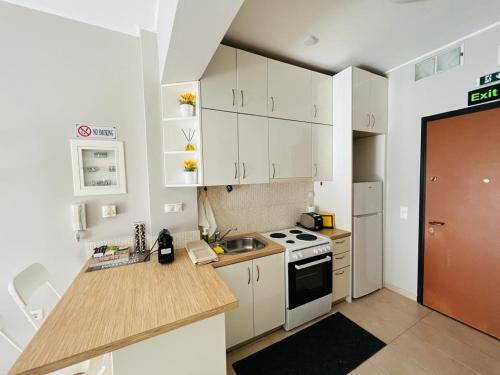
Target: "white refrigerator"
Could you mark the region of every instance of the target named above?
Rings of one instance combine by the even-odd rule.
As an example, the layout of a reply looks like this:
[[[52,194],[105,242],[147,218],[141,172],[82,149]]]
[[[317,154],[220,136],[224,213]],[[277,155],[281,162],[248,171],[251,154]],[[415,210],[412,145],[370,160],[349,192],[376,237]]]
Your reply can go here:
[[[382,288],[383,266],[382,262],[383,244],[383,193],[382,182],[353,183],[353,285],[353,297],[358,298]]]

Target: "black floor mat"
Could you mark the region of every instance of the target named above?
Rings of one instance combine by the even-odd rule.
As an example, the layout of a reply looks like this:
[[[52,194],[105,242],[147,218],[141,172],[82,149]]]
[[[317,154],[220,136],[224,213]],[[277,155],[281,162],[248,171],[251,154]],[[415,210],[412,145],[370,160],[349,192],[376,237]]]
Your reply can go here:
[[[347,374],[385,346],[383,342],[353,322],[340,313],[336,313],[322,320],[307,328],[241,360],[234,363],[233,367],[237,375],[334,375]]]

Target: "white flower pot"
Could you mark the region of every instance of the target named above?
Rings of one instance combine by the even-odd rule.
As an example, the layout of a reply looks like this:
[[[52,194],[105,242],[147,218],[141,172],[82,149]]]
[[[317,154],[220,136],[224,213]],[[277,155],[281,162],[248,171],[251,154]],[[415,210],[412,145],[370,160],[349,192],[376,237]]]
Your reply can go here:
[[[193,185],[197,184],[197,171],[184,171],[184,176],[185,184],[188,185]]]
[[[182,117],[187,117],[194,116],[194,106],[190,104],[180,104],[180,113]]]

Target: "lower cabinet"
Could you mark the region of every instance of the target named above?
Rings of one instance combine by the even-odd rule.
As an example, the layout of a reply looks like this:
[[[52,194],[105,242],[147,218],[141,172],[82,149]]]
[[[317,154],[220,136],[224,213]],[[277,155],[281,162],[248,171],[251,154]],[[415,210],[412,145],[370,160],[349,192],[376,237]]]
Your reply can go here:
[[[333,302],[344,299],[350,295],[351,267],[351,238],[348,237],[337,239],[332,241],[333,261],[332,290],[333,288]]]
[[[336,270],[333,271],[333,301],[337,301],[341,299],[345,298],[349,295],[350,275],[350,266]]]
[[[229,348],[284,324],[285,320],[285,286],[284,263],[284,254],[280,253],[222,267],[216,268],[217,272],[225,282],[239,301],[239,308],[226,313],[226,347]]]

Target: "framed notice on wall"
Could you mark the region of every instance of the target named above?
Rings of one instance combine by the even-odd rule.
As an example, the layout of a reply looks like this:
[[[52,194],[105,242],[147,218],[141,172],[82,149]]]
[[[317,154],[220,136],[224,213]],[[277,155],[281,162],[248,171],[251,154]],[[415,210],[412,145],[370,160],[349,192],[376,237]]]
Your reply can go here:
[[[81,196],[90,195],[121,194],[126,193],[126,181],[123,142],[115,141],[77,140],[74,139],[70,141],[73,173],[74,196]]]

